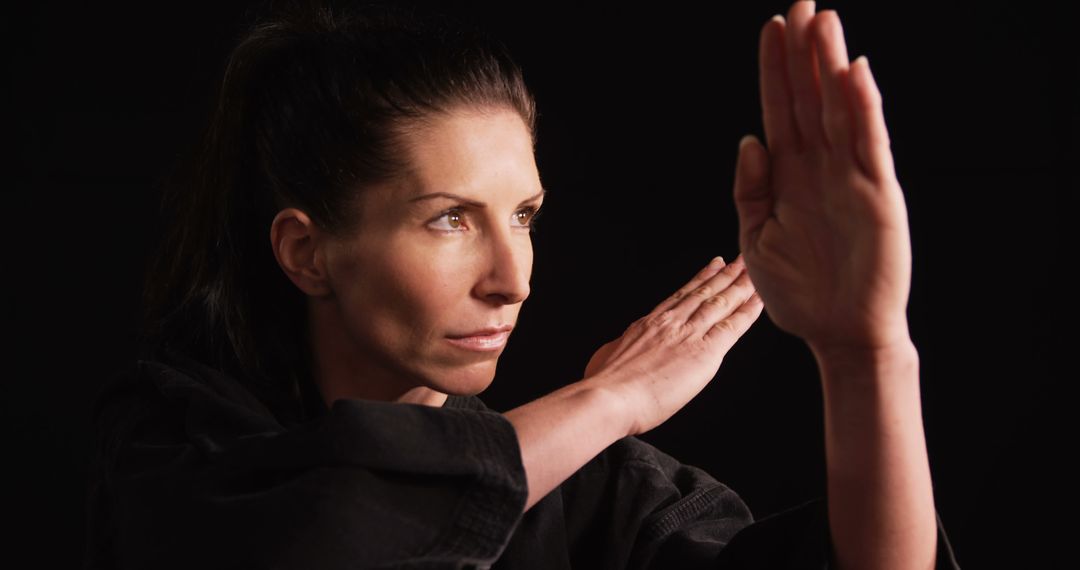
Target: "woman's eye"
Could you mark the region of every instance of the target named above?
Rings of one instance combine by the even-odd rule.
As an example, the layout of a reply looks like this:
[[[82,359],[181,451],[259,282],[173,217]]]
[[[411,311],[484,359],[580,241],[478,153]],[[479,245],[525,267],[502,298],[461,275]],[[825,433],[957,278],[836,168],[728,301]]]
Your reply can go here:
[[[513,217],[515,222],[521,227],[535,228],[536,220],[539,216],[539,208],[533,207],[528,207],[515,213]]]
[[[433,223],[436,230],[437,229],[448,231],[456,231],[460,229],[463,224],[463,218],[462,211],[458,209],[453,209],[445,212],[431,222]]]

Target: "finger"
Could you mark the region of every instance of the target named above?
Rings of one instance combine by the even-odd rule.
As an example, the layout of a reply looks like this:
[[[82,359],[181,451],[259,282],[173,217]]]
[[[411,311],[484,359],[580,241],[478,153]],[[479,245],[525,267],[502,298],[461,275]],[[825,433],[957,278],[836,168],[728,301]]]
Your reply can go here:
[[[727,317],[713,324],[703,336],[706,341],[719,343],[724,351],[730,349],[735,343],[750,327],[759,317],[764,307],[764,302],[759,293],[755,291],[747,300]]]
[[[677,301],[668,311],[673,322],[686,323],[705,301],[725,291],[745,272],[745,264],[741,253],[733,262],[727,265],[720,271]]]
[[[687,325],[694,330],[700,330],[703,334],[715,324],[728,317],[751,297],[755,290],[747,272],[743,271],[735,280],[716,294],[702,301],[687,320]]]
[[[783,16],[778,14],[768,21],[762,28],[759,45],[759,84],[766,141],[769,149],[774,150],[795,147],[798,143],[798,133],[792,106],[791,88],[788,81],[785,52],[785,32],[786,24]]]
[[[811,27],[818,60],[822,99],[822,119],[824,132],[827,143],[832,148],[845,153],[850,152],[851,138],[850,107],[846,84],[848,80],[849,63],[847,50],[839,17],[833,9],[816,14]]]
[[[883,113],[881,95],[870,71],[866,56],[861,56],[852,63],[850,71],[851,99],[853,115],[856,157],[863,170],[871,177],[880,181],[891,180],[895,175],[889,136]]]
[[[757,236],[765,222],[773,213],[775,198],[768,180],[768,153],[756,138],[748,134],[740,142],[736,167],[734,186],[734,198],[739,224],[739,242],[741,251],[749,251],[757,240]]]
[[[725,262],[723,258],[718,256],[711,260],[709,264],[698,272],[689,282],[659,304],[646,316],[658,314],[669,309],[674,306],[677,302],[704,283],[718,272],[725,267]]]
[[[800,148],[820,143],[823,139],[821,123],[821,96],[819,92],[818,66],[815,61],[814,47],[809,34],[809,25],[814,15],[815,3],[809,0],[802,0],[794,3],[788,12],[785,38],[786,48],[786,61],[793,102],[793,109],[800,137]]]

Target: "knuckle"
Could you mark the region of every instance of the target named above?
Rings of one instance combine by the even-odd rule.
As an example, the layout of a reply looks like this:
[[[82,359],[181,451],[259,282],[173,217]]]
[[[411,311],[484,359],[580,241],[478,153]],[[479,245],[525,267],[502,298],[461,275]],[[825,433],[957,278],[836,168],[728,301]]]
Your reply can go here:
[[[651,334],[666,341],[677,341],[684,336],[684,324],[677,319],[675,314],[669,310],[652,316],[647,320],[647,326],[652,332]]]
[[[722,309],[728,307],[730,304],[730,300],[724,295],[715,295],[702,302],[713,307]]]
[[[704,285],[694,290],[691,294],[695,297],[703,299],[707,299],[713,295],[713,291],[711,287],[707,285]]]
[[[682,342],[686,335],[684,326],[676,322],[672,321],[659,329],[659,336],[670,344],[678,344]]]
[[[713,330],[724,334],[737,332],[734,325],[732,321],[728,320],[723,320],[714,324],[712,327]]]
[[[666,311],[663,311],[654,315],[647,317],[643,323],[647,328],[662,328],[668,325],[674,318],[670,310]]]
[[[661,316],[664,311],[657,313],[653,313],[643,316],[632,325],[638,330],[647,329],[655,326],[658,321],[664,317]]]

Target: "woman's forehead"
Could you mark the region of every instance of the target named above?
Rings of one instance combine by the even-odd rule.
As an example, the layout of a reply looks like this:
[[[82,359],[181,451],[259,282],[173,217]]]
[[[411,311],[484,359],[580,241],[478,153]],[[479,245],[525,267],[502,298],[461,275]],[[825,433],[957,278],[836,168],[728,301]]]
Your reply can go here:
[[[528,199],[542,191],[529,132],[521,118],[513,110],[499,113],[461,113],[438,117],[421,130],[410,133],[408,160],[409,167],[401,178],[400,197],[410,201],[430,194],[443,192],[480,202],[502,198]]]

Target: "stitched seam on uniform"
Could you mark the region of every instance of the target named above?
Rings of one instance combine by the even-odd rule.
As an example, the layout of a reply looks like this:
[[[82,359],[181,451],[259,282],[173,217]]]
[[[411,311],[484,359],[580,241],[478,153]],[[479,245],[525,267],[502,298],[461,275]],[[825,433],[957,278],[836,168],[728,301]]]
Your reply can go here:
[[[646,539],[655,540],[661,538],[674,531],[686,521],[717,501],[722,495],[734,492],[720,481],[711,486],[700,489],[680,499],[680,504],[671,511],[642,529],[641,533]],[[634,457],[626,460],[625,465],[630,466],[644,467],[664,474],[662,469],[653,462],[641,457]]]
[[[679,528],[684,522],[694,517],[717,501],[721,495],[732,491],[720,482],[713,486],[699,490],[682,499],[679,505],[670,512],[646,527],[642,532],[643,536],[650,540],[659,539]]]

